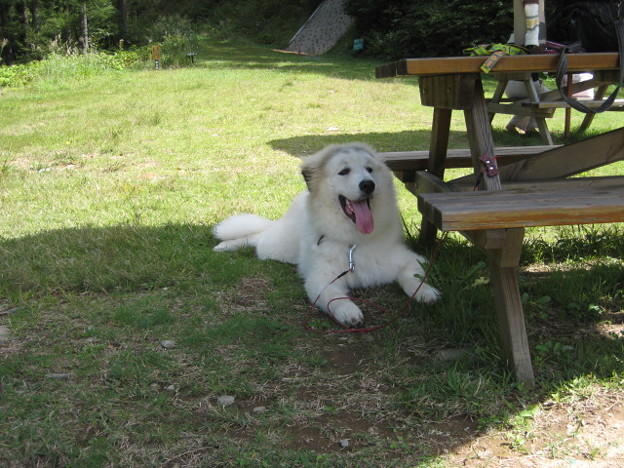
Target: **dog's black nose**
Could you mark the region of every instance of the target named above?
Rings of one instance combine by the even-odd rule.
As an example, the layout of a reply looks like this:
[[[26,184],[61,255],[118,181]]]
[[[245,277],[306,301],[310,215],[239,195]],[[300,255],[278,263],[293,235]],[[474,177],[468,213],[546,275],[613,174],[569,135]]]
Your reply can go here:
[[[367,195],[369,195],[373,192],[375,188],[375,184],[374,181],[370,180],[364,180],[360,182],[359,187],[362,192]]]

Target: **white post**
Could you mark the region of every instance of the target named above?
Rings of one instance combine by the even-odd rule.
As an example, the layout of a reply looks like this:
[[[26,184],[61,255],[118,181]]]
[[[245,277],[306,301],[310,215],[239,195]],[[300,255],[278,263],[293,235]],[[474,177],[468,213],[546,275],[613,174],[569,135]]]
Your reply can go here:
[[[546,28],[545,17],[544,0],[514,0],[514,44],[529,47],[535,47],[544,46],[546,41]]]

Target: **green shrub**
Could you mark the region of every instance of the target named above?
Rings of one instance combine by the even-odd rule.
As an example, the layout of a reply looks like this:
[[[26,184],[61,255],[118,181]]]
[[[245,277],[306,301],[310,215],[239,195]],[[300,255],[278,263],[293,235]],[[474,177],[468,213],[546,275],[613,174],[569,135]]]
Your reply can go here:
[[[386,59],[392,59],[410,57],[429,57],[451,55],[461,55],[463,49],[473,44],[506,41],[513,30],[513,9],[512,2],[466,2],[459,0],[451,0],[444,2],[433,0],[417,0],[406,2],[399,0],[380,2],[373,0],[346,0],[346,11],[356,18],[356,34],[366,39],[368,54]]]
[[[114,54],[98,53],[93,53],[86,55],[69,55],[51,54],[44,60],[9,66],[0,66],[0,87],[20,87],[38,81],[54,85],[65,82],[80,80],[110,71],[121,70],[135,66],[146,61],[148,57],[147,48],[124,51],[120,51]]]
[[[38,61],[26,64],[10,66],[0,66],[0,87],[18,87],[23,86],[33,81],[37,77],[41,75],[42,63]]]

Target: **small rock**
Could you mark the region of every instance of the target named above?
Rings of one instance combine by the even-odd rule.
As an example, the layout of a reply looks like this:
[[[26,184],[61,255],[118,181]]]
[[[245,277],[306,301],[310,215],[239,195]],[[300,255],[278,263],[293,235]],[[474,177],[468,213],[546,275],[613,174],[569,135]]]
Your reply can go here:
[[[267,408],[264,406],[257,406],[259,407],[254,407],[252,411],[254,412],[252,413],[263,413],[267,411]]]
[[[175,348],[176,344],[175,341],[171,340],[164,340],[160,342],[160,344],[163,348],[168,349]]]
[[[45,375],[46,378],[56,380],[62,380],[66,381],[70,379],[70,374],[64,373],[49,373]]]
[[[165,391],[169,391],[172,392],[176,391],[176,386],[173,384],[172,384],[165,387]]]
[[[6,303],[1,303],[0,306],[0,315],[9,315],[14,313],[18,311],[18,307],[11,307]]]
[[[339,445],[343,448],[345,448],[349,447],[349,439],[343,439],[339,441]]]
[[[449,361],[458,360],[462,358],[469,357],[473,357],[469,350],[463,349],[456,349],[451,348],[447,349],[437,350],[434,355],[434,359],[440,361]]]
[[[217,403],[224,407],[233,405],[236,397],[226,395],[221,396],[217,398]]]
[[[0,326],[0,345],[4,344],[5,342],[9,341],[10,337],[10,332],[8,327],[4,325]]]

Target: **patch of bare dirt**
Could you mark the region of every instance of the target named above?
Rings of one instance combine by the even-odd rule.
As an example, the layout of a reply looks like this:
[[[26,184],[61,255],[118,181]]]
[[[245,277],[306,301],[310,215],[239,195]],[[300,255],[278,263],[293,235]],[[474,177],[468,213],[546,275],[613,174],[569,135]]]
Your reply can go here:
[[[594,394],[580,400],[561,403],[548,402],[543,404],[526,431],[501,431],[488,433],[478,437],[450,453],[449,460],[458,466],[509,468],[513,467],[532,468],[586,467],[591,468],[618,468],[624,466],[624,398],[621,393],[615,390],[596,389]]]
[[[223,292],[219,294],[219,301],[225,314],[234,314],[241,311],[255,311],[267,307],[266,294],[271,288],[267,279],[259,277],[245,277],[241,279],[240,284],[234,292]]]
[[[289,429],[289,439],[286,445],[292,450],[308,450],[320,453],[327,453],[342,450],[353,450],[369,444],[368,439],[372,437],[387,436],[391,436],[391,430],[384,426],[378,426],[354,413],[341,411],[335,414],[326,414],[310,420],[303,424],[294,424]]]

